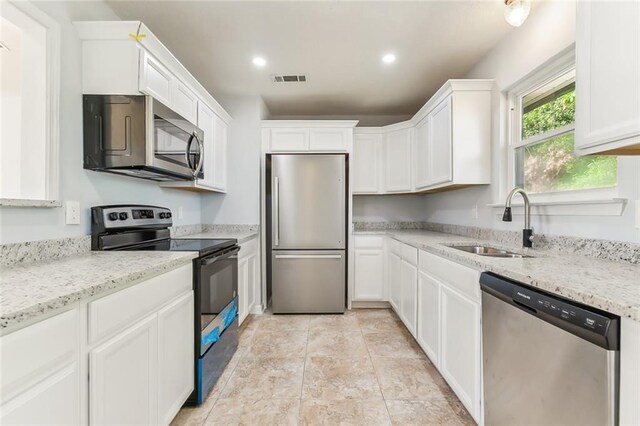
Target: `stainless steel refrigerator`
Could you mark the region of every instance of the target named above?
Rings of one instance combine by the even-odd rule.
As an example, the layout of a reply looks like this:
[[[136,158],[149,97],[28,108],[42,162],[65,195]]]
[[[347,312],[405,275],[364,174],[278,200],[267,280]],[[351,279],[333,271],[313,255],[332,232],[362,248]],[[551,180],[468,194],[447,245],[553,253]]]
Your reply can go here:
[[[345,311],[346,295],[346,273],[347,159],[345,155],[314,154],[288,155],[270,155],[267,168],[270,181],[267,200],[268,205],[270,278],[272,307],[273,313],[341,313]]]

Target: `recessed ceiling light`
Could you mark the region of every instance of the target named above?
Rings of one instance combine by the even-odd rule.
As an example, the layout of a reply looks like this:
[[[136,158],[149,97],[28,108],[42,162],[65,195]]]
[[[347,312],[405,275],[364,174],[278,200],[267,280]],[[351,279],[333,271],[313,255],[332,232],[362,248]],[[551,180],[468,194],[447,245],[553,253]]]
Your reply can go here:
[[[266,60],[262,57],[254,57],[252,61],[255,66],[260,67],[264,67],[266,64]]]
[[[393,54],[389,53],[390,54],[386,54],[382,57],[382,61],[387,64],[391,64],[391,63],[395,62],[396,58],[397,57]]]

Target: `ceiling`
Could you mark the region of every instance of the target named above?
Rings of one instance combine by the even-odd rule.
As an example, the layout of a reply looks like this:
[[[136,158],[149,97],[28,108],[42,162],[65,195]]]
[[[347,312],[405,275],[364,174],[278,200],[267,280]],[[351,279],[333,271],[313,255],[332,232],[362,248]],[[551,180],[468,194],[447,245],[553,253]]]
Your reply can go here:
[[[142,20],[212,94],[262,96],[272,116],[355,115],[403,115],[415,113],[448,78],[462,78],[490,49],[512,29],[503,19],[503,0],[402,2],[392,1],[373,2],[325,1],[316,2],[296,1],[266,2],[239,1],[229,2],[201,1],[139,1],[108,1],[117,15],[124,20]],[[271,83],[271,74],[307,74],[307,83]],[[392,51],[398,58],[392,65],[382,63],[381,56]],[[252,65],[252,58],[258,55],[268,60],[264,69]]]

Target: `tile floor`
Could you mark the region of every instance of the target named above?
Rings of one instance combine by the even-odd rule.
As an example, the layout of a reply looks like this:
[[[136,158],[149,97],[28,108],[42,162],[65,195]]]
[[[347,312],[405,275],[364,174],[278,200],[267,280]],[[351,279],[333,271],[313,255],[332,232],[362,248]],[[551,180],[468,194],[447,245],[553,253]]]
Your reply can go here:
[[[474,425],[473,420],[393,312],[387,309],[359,309],[340,315],[261,315],[248,317],[241,329],[239,349],[206,401],[199,408],[182,408],[172,425],[407,425]]]

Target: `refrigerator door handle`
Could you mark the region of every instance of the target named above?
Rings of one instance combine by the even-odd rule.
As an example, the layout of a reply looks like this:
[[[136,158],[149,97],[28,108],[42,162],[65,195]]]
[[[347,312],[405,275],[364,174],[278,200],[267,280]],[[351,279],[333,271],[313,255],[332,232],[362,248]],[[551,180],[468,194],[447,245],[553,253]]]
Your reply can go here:
[[[307,255],[275,255],[275,259],[341,259],[343,255],[335,254],[317,254],[313,255],[309,254]]]
[[[274,245],[277,246],[279,245],[279,221],[280,217],[279,212],[279,178],[275,176],[274,181]]]

